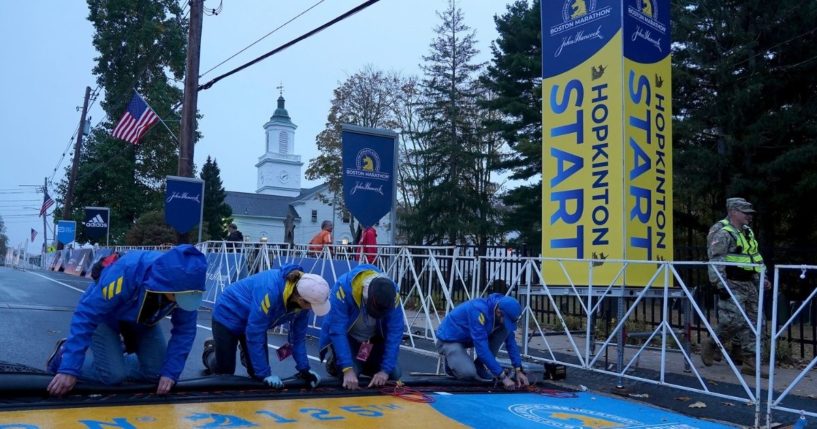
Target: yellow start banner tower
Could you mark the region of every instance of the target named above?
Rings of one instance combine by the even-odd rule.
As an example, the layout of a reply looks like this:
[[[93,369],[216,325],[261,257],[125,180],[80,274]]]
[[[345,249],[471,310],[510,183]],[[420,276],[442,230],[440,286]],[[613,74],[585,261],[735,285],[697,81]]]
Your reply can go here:
[[[543,96],[543,164],[542,245],[544,258],[598,260],[594,263],[546,261],[543,267],[551,284],[645,286],[657,270],[654,264],[613,262],[613,260],[648,261],[671,260],[673,255],[671,109],[670,0],[548,0],[541,4]]]

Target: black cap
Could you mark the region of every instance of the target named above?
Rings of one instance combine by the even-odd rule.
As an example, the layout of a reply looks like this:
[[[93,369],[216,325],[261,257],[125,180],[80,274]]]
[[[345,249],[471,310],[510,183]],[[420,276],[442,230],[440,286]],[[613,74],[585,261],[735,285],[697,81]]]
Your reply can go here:
[[[368,297],[366,301],[366,313],[371,317],[378,319],[383,317],[395,306],[396,290],[394,284],[390,279],[382,277],[375,277],[370,283],[368,290]]]

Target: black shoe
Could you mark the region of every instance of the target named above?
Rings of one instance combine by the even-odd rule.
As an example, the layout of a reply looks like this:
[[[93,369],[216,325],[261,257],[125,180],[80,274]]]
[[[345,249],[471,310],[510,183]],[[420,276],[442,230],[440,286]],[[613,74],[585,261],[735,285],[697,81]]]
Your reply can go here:
[[[487,368],[478,357],[474,362],[476,370],[477,377],[484,380],[493,380],[494,378]]]
[[[338,378],[343,376],[338,370],[335,360],[333,350],[330,349],[327,353],[326,358],[325,368],[328,375]]]
[[[205,340],[203,349],[202,358],[202,362],[205,369],[209,372],[209,365],[208,363],[210,355],[215,352],[215,344],[213,338],[209,338]]]
[[[55,349],[49,357],[46,363],[46,370],[53,374],[57,373],[61,364],[62,355],[64,350],[64,343],[68,340],[65,338],[61,338],[56,342]]]
[[[456,378],[450,367],[448,366],[447,362],[445,362],[444,367],[444,372],[447,376]]]
[[[250,368],[245,349],[241,342],[240,343],[239,341],[238,346],[240,357],[240,361],[243,366],[249,371]]]

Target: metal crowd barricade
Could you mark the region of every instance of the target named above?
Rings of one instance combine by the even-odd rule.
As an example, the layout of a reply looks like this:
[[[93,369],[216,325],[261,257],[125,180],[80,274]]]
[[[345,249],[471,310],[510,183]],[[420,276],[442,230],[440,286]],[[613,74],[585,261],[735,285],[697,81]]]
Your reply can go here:
[[[770,356],[767,405],[767,418],[766,423],[767,427],[771,427],[773,410],[808,415],[812,417],[817,417],[817,405],[809,410],[793,408],[787,405],[785,401],[788,396],[799,384],[803,382],[809,372],[813,370],[817,364],[817,356],[813,356],[809,363],[791,379],[782,380],[783,390],[779,392],[775,387],[775,380],[778,375],[776,368],[779,342],[781,338],[798,317],[803,315],[813,302],[817,302],[817,288],[813,289],[792,314],[785,320],[779,319],[779,310],[780,306],[778,301],[782,295],[779,291],[781,286],[781,273],[787,271],[800,271],[800,279],[805,279],[809,274],[814,275],[817,270],[817,266],[811,265],[775,265],[774,270],[772,319],[770,330]]]
[[[500,279],[507,287],[506,293],[517,297],[523,307],[521,347],[524,358],[541,362],[550,362],[638,381],[661,385],[751,404],[755,410],[755,427],[759,426],[762,384],[760,374],[763,321],[764,288],[759,288],[758,313],[750,315],[738,304],[740,314],[754,336],[756,371],[754,379],[745,380],[724,346],[726,339],[718,338],[712,320],[696,297],[694,284],[689,284],[685,273],[738,264],[676,261],[590,260],[520,257],[507,250],[480,257],[467,249],[445,246],[378,246],[375,254],[364,254],[362,246],[344,245],[325,246],[319,252],[304,244],[258,242],[253,243],[210,241],[196,245],[208,258],[208,294],[204,301],[212,305],[226,286],[250,275],[289,263],[301,264],[307,272],[319,274],[332,283],[359,263],[364,256],[398,283],[408,342],[403,347],[422,354],[437,356],[433,346],[436,329],[448,312],[464,301],[487,294],[491,285]],[[816,357],[780,391],[774,388],[777,348],[787,328],[817,300],[817,290],[813,290],[788,319],[779,321],[780,271],[802,270],[803,275],[817,270],[817,265],[780,265],[775,267],[768,391],[766,410],[768,426],[773,411],[800,412],[786,404],[786,398],[817,364]],[[693,361],[690,345],[690,323],[696,318],[720,350],[740,392],[728,392],[701,375]],[[642,287],[625,287],[625,276],[629,267],[646,267],[649,277]],[[638,317],[647,308],[659,311],[660,317],[644,327]],[[718,282],[735,304],[740,302],[725,278],[713,270]],[[165,249],[171,246],[139,246],[135,247],[114,247],[116,251]],[[570,276],[577,266],[584,270],[581,281]],[[607,281],[598,281],[602,264],[607,271]],[[639,344],[627,344],[634,337],[644,338]],[[759,282],[764,283],[766,272],[761,270]],[[600,332],[602,321],[607,321],[606,332]],[[673,324],[673,315],[681,319],[681,325]],[[805,410],[808,415],[817,417],[815,410]],[[310,326],[320,329],[314,317]],[[632,326],[637,326],[642,332],[634,333]]]
[[[524,308],[522,350],[525,357],[533,360],[556,363],[637,381],[669,386],[680,389],[752,404],[755,409],[755,421],[759,421],[761,378],[758,370],[752,382],[747,382],[726,352],[722,353],[736,383],[741,386],[741,394],[731,393],[715,382],[705,379],[695,366],[688,342],[688,329],[682,330],[681,335],[673,328],[671,321],[671,304],[680,300],[689,310],[685,312],[688,325],[690,316],[696,316],[722,350],[724,340],[718,339],[710,320],[695,299],[693,290],[679,273],[679,267],[707,269],[710,264],[699,262],[674,262],[618,260],[582,260],[539,258],[527,258],[525,265],[510,281],[509,294],[516,294]],[[626,327],[643,300],[660,300],[661,320],[654,328],[643,328],[645,341],[639,346],[631,347],[626,344]],[[569,296],[579,305],[584,328],[580,331],[571,326],[555,298]],[[643,287],[623,287],[623,276],[628,267],[655,266],[649,279]],[[616,309],[612,329],[597,340],[596,321],[602,316],[601,309],[604,304],[611,304]],[[533,308],[533,301],[543,299],[555,314],[556,322],[552,331],[545,328]],[[763,295],[761,290],[758,314],[748,315],[741,309],[742,316],[757,340],[761,328]],[[594,271],[602,262],[609,270],[611,266],[619,267],[609,283],[594,284]],[[568,266],[574,267],[578,264],[586,264],[588,284],[580,284],[570,277]],[[720,278],[722,286],[729,291],[731,300],[738,302],[725,279]],[[760,362],[760,341],[755,340],[755,362]],[[606,356],[612,348],[615,358],[613,363],[606,362]],[[693,376],[679,377],[674,374],[687,370]],[[545,263],[550,267],[550,271],[541,269]]]
[[[384,271],[397,282],[401,292],[401,305],[404,311],[406,330],[409,348],[420,353],[436,356],[436,353],[418,345],[417,340],[436,341],[435,331],[445,314],[460,303],[474,296],[476,281],[477,258],[459,255],[456,249],[448,247],[404,247],[398,253],[394,264]]]

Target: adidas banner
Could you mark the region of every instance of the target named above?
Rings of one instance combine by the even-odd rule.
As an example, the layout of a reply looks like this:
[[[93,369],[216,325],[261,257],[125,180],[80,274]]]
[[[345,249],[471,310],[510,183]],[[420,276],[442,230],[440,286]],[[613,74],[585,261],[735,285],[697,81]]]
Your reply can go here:
[[[83,223],[84,236],[89,239],[97,240],[102,237],[107,237],[109,227],[110,209],[106,207],[84,207],[85,215]]]

